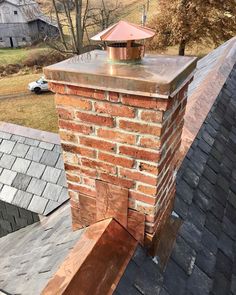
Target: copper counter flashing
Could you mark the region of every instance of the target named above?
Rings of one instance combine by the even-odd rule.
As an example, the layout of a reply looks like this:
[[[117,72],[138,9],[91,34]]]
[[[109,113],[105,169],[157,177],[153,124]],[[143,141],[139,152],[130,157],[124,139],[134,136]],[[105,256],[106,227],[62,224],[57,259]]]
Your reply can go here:
[[[71,251],[66,259],[41,294],[46,295],[104,295],[113,293],[118,283],[135,251],[137,246],[137,242],[118,222],[113,219],[107,219],[91,226],[86,229],[78,242]]]
[[[172,252],[179,230],[183,222],[181,219],[176,217],[170,216],[166,222],[159,235],[156,241],[154,252],[154,256],[158,257],[159,261],[159,265],[162,270],[165,270],[166,267],[170,256]]]

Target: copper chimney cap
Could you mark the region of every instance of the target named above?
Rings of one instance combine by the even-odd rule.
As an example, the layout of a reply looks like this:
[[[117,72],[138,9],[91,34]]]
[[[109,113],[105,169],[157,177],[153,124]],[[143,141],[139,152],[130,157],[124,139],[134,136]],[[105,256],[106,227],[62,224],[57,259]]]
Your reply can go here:
[[[110,60],[117,61],[127,61],[140,60],[144,56],[145,48],[142,44],[135,43],[136,40],[142,40],[153,37],[156,33],[151,29],[141,26],[124,21],[120,21],[115,24],[91,38],[91,40],[97,41],[112,42],[107,45],[108,56]]]

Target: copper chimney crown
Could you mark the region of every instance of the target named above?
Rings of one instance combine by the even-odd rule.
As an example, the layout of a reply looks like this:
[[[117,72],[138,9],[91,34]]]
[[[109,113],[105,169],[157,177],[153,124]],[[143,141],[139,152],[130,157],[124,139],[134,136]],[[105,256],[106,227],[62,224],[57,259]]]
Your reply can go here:
[[[134,24],[124,21],[120,21],[90,39],[97,41],[103,41],[107,43],[108,58],[113,61],[134,61],[139,60],[144,57],[145,51],[145,45],[135,42],[138,40],[142,40],[153,37],[156,33],[154,31],[148,28]]]

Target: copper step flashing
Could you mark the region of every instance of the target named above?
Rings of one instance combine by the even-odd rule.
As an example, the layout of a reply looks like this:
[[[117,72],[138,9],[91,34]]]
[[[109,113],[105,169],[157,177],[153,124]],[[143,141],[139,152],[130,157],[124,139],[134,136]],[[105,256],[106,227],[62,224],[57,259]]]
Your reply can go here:
[[[57,272],[45,288],[41,294],[44,295],[101,295],[112,294],[114,291],[137,247],[137,241],[129,234],[127,230],[123,227],[114,219],[106,219],[91,226],[86,229],[79,240]]]

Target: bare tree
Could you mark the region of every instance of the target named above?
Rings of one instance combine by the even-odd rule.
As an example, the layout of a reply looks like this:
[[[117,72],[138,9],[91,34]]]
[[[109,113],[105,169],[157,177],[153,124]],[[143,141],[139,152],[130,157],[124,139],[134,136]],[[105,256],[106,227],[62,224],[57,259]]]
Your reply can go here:
[[[121,3],[117,0],[112,2],[113,1],[105,0],[100,0],[102,1],[98,1],[94,2],[93,8],[90,9],[89,14],[92,25],[98,28],[100,29],[98,30],[103,30],[107,28],[112,24],[117,21],[120,12],[122,7]]]
[[[110,1],[102,0],[98,1],[86,0],[52,0],[52,7],[55,17],[54,17],[57,24],[59,36],[58,38],[53,38],[46,37],[45,40],[51,47],[65,54],[81,54],[99,47],[96,45],[91,44],[89,39],[90,35],[106,28],[118,19],[119,12],[121,8],[121,4],[117,0],[113,3]],[[71,5],[71,1],[73,1],[73,5]]]

